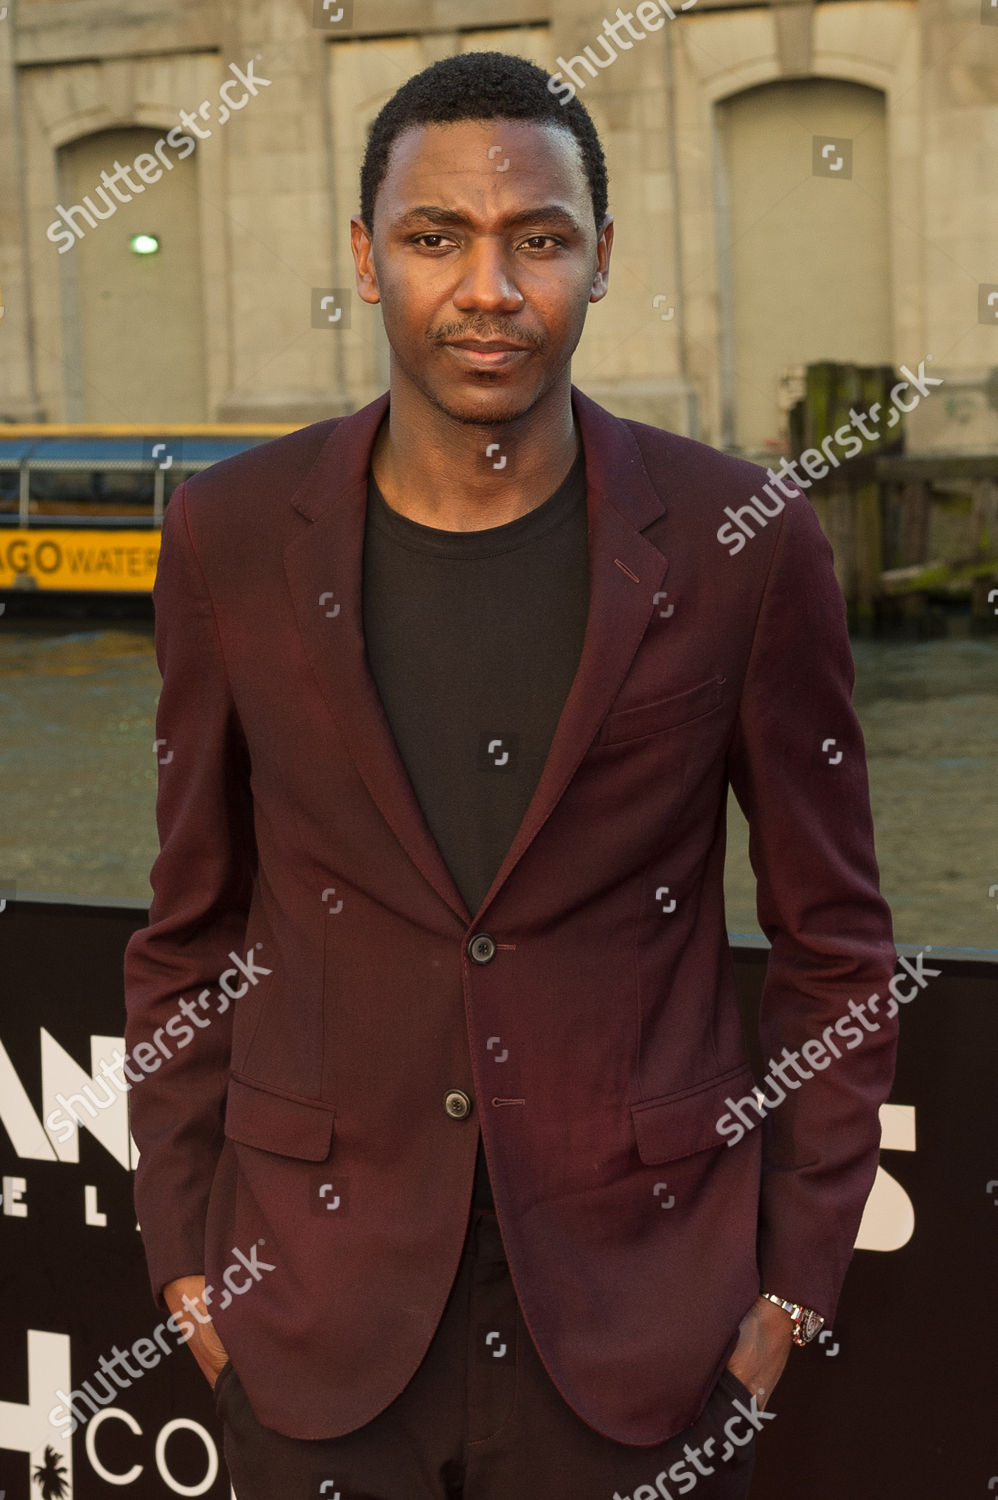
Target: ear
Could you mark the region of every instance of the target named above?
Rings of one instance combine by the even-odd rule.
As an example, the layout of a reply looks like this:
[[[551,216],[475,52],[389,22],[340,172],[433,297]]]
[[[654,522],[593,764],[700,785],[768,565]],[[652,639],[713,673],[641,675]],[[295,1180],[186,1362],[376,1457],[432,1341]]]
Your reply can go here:
[[[597,243],[597,254],[598,268],[594,276],[589,302],[599,302],[608,292],[609,265],[613,242],[614,226],[613,217],[609,214],[604,218]]]
[[[351,247],[355,263],[357,276],[357,289],[361,298],[372,305],[381,302],[373,260],[373,246],[371,236],[360,214],[351,217]]]

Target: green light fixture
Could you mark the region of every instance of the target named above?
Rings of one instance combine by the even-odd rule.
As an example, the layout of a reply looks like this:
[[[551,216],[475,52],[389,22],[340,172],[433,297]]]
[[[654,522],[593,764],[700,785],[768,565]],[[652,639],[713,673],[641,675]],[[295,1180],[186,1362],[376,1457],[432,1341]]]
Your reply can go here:
[[[160,251],[160,241],[157,236],[146,234],[138,234],[130,236],[129,247],[134,254],[145,256],[155,254]]]

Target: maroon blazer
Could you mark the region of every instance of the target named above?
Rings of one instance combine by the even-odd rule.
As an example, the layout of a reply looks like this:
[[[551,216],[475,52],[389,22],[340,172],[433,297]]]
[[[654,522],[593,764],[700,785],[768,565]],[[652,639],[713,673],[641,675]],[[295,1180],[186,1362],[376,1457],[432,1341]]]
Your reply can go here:
[[[833,1315],[879,1154],[878,1108],[892,1083],[897,1023],[885,1020],[735,1140],[718,1123],[751,1089],[726,931],[722,884],[728,779],[749,820],[760,924],[771,943],[760,1024],[764,1056],[777,1059],[847,1016],[848,1001],[885,993],[896,960],[888,908],[879,894],[863,743],[850,699],[854,668],[829,544],[800,492],[734,556],[715,533],[766,477],[760,467],[647,425],[617,418],[572,387],[587,467],[591,600],[582,656],[531,805],[479,911],[469,913],[426,826],[365,661],[360,601],[369,453],[390,394],[348,417],[320,422],[219,464],[181,486],[168,507],[155,592],[160,776],[150,924],[131,937],[125,959],[133,1134],[140,1150],[135,1196],[154,1289],[183,1274],[205,1273],[218,1329],[261,1422],[295,1438],[333,1438],[368,1422],[398,1395],[422,1361],[447,1299],[464,1241],[480,1128],[514,1287],[541,1359],[567,1402],[591,1427],[624,1444],[658,1444],[697,1418],[760,1288]],[[473,1101],[462,1119],[444,1103],[454,1090]]]

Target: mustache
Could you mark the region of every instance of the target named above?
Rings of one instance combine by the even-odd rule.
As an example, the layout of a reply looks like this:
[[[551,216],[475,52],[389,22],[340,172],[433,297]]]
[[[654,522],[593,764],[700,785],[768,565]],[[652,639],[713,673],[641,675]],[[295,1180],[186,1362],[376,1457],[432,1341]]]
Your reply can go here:
[[[426,336],[431,343],[442,345],[453,340],[468,339],[479,340],[483,342],[502,341],[520,345],[526,345],[534,349],[540,349],[544,346],[542,337],[520,327],[509,327],[497,326],[490,328],[482,328],[472,325],[461,325],[442,328]]]

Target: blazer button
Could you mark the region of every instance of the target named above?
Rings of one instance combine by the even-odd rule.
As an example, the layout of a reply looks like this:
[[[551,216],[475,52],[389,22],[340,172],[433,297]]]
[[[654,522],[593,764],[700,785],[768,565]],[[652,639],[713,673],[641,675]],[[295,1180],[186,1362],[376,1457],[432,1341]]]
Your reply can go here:
[[[496,945],[492,937],[487,933],[482,932],[474,935],[469,941],[468,950],[472,959],[481,964],[489,963],[495,955]]]
[[[446,1113],[454,1119],[464,1119],[471,1113],[472,1102],[468,1094],[460,1090],[451,1090],[445,1095],[444,1106]]]

